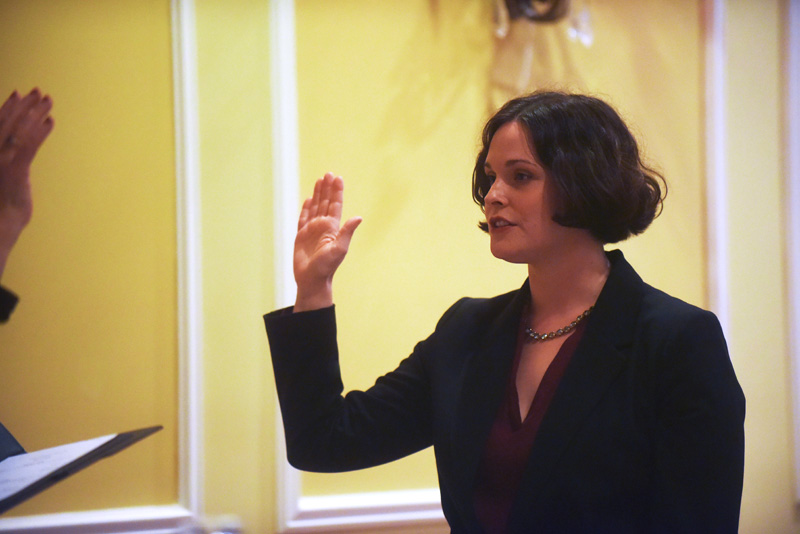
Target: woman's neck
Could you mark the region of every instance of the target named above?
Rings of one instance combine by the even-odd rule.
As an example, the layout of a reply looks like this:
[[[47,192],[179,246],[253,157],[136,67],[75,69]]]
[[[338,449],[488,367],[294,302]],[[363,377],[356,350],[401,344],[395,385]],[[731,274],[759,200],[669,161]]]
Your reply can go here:
[[[594,305],[608,277],[610,264],[600,243],[593,243],[586,246],[567,249],[528,266],[531,297],[532,323],[545,330],[552,323],[559,327],[560,322],[567,322],[588,308]]]

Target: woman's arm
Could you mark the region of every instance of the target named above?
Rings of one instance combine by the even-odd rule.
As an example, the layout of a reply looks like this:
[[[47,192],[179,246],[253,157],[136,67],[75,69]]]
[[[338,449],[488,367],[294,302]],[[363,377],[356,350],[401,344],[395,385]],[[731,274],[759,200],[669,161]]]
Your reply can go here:
[[[737,533],[742,490],[744,461],[744,433],[745,399],[734,373],[721,328],[715,316],[709,312],[698,312],[678,330],[662,356],[657,369],[655,447],[653,515],[654,532]]]
[[[339,364],[334,307],[299,313],[274,312],[265,316],[274,373],[285,433],[288,459],[293,466],[308,471],[333,472],[365,468],[395,460],[431,445],[431,409],[429,377],[424,365],[425,355],[433,343],[430,339],[419,344],[412,355],[405,359],[395,370],[380,378],[367,391],[351,391],[344,396]]]
[[[419,357],[411,357],[365,392],[351,392],[344,397],[339,365],[331,279],[347,252],[352,235],[362,220],[358,217],[350,219],[340,227],[343,195],[343,180],[329,173],[316,182],[313,195],[304,202],[299,219],[294,252],[294,273],[297,284],[297,297],[294,308],[268,314],[265,319],[279,400],[282,412],[289,460],[296,468],[315,471],[343,471],[372,466],[398,458],[430,445],[428,387]]]

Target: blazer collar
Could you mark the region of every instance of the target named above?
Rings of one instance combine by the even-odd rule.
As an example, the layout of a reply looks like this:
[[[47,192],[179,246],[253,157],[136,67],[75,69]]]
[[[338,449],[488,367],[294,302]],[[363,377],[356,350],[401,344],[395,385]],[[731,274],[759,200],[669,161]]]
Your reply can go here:
[[[499,312],[487,327],[480,341],[471,354],[464,370],[464,380],[456,410],[454,434],[451,445],[453,458],[461,459],[456,462],[459,471],[454,474],[458,479],[452,487],[461,494],[457,502],[473,503],[476,477],[488,435],[504,395],[516,348],[516,342],[521,314],[529,294],[527,279],[519,290],[508,295],[509,300],[500,307]],[[468,515],[473,514],[468,523],[478,524],[472,506],[462,511]]]

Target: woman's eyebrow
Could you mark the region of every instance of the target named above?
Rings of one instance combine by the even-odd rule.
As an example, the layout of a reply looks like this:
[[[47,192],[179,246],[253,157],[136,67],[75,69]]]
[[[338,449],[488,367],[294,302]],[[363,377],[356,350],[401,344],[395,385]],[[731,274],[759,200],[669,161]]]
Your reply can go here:
[[[510,167],[516,164],[521,163],[536,166],[541,166],[534,161],[526,159],[519,158],[517,159],[512,159],[505,162],[505,167]],[[491,165],[487,160],[484,164],[484,169],[492,169]]]
[[[522,163],[530,165],[536,165],[538,164],[534,161],[526,159],[518,158],[520,159],[514,159],[506,161],[505,166],[508,167],[512,166],[519,163]]]

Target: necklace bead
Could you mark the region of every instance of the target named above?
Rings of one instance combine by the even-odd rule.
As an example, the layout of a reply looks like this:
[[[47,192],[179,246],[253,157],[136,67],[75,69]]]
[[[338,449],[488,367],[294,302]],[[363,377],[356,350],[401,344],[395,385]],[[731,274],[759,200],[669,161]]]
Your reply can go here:
[[[530,343],[537,342],[542,342],[557,338],[567,334],[576,328],[579,323],[589,316],[595,306],[591,306],[577,317],[576,319],[569,324],[555,331],[544,334],[536,332],[529,327],[526,327],[525,332],[527,336],[526,341]]]

